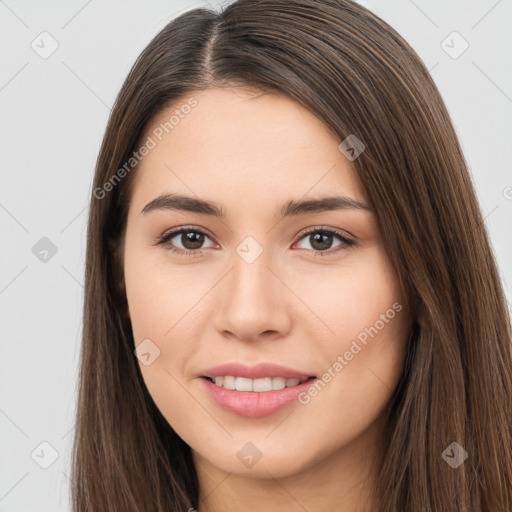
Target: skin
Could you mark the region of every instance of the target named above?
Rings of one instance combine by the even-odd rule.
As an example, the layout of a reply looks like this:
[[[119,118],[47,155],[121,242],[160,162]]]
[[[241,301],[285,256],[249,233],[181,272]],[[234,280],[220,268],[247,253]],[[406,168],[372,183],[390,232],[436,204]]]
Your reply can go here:
[[[352,162],[337,148],[341,141],[315,115],[285,96],[241,88],[195,91],[156,116],[147,128],[145,138],[192,96],[199,102],[142,160],[135,177],[123,247],[125,283],[135,345],[149,338],[161,353],[149,366],[139,363],[144,381],[158,408],[178,435],[192,448],[201,488],[199,512],[212,511],[309,510],[370,511],[375,504],[368,498],[376,480],[375,466],[384,443],[384,413],[401,374],[411,320],[397,276],[383,244],[375,212],[362,209],[341,209],[278,219],[277,214],[286,201],[344,195],[371,206]],[[363,347],[308,404],[294,403],[278,413],[262,418],[243,418],[220,409],[203,391],[198,373],[211,366],[232,361],[277,363],[321,377],[348,349],[359,334],[377,322],[397,302],[402,308]],[[213,201],[227,213],[225,219],[196,213],[165,209],[142,214],[143,207],[165,191]],[[170,229],[182,226],[207,232],[199,255],[179,255],[168,250],[172,246],[191,249],[180,233],[165,245],[154,245]],[[339,230],[357,243],[344,247],[335,235],[322,246],[302,233],[312,226]],[[250,264],[235,250],[248,235],[254,238],[264,251]],[[250,441],[263,456],[253,467],[246,467],[236,455]]]

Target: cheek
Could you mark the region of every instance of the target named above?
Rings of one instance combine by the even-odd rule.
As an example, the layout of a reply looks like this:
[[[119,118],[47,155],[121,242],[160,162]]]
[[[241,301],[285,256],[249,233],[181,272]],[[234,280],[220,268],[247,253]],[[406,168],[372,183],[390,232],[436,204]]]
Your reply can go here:
[[[359,335],[362,339],[376,325],[376,329],[392,337],[402,331],[402,325],[406,319],[404,299],[397,277],[383,249],[377,246],[371,250],[365,251],[364,255],[358,255],[339,268],[330,268],[327,273],[312,278],[307,276],[301,282],[302,294],[307,297],[307,303],[329,330],[331,335],[322,336],[324,352],[333,353],[343,348]]]
[[[317,406],[335,403],[342,404],[345,411],[359,411],[362,422],[384,406],[397,383],[402,371],[408,337],[409,319],[403,295],[396,275],[384,251],[377,248],[366,253],[364,260],[359,260],[357,264],[331,273],[337,277],[322,281],[322,285],[312,289],[307,301],[331,331],[317,338],[315,350],[320,353],[324,372],[320,378],[327,384],[323,387],[318,386],[323,398],[316,400]],[[340,410],[339,414],[343,416],[344,412]]]
[[[157,258],[149,254],[134,252],[126,256],[125,263],[125,275],[126,291],[134,338],[136,343],[145,338],[153,337],[163,343],[190,322],[193,316],[193,308],[198,299],[207,289],[207,283],[194,279],[188,266],[175,266],[171,273],[169,265],[165,263],[165,258]]]
[[[204,329],[204,321],[208,316],[199,314],[204,301],[198,302],[198,297],[202,297],[212,286],[207,279],[197,279],[191,276],[190,266],[185,265],[172,267],[162,258],[155,258],[153,254],[145,253],[134,248],[131,252],[127,251],[124,264],[125,272],[126,291],[135,346],[138,354],[148,347],[152,360],[151,364],[145,365],[144,360],[139,357],[141,371],[146,385],[156,404],[166,410],[168,415],[173,411],[186,410],[190,396],[183,392],[184,379],[182,375],[187,374],[187,363],[198,350],[199,332]]]
[[[144,358],[139,356],[139,365],[144,382],[156,406],[177,432],[188,441],[199,437],[206,421],[204,410],[199,407],[186,389],[189,383],[183,380],[183,373],[186,363],[197,350],[191,328],[197,329],[197,319],[194,313],[193,305],[197,302],[197,297],[202,295],[201,286],[190,279],[190,270],[175,268],[172,273],[153,259],[135,250],[125,256],[125,277],[127,297],[135,346],[140,355],[147,351],[151,354],[149,364],[145,364]]]

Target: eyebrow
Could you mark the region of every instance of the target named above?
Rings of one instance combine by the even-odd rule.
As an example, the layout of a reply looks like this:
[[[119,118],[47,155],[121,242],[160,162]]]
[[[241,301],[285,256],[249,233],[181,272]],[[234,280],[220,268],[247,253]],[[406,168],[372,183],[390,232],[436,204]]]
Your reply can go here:
[[[342,196],[335,196],[317,199],[303,200],[291,200],[284,204],[280,211],[279,217],[282,218],[301,215],[311,213],[318,213],[328,211],[351,209],[359,209],[369,211],[373,211],[370,206],[354,199]],[[192,197],[174,194],[162,194],[148,203],[140,213],[145,214],[158,210],[164,210],[185,211],[222,218],[225,218],[225,212],[221,207],[212,202]]]

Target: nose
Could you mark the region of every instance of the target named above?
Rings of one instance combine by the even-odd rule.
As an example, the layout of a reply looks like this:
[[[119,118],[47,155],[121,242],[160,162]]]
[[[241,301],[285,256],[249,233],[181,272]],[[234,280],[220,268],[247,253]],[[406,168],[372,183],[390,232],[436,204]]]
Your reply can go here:
[[[224,336],[243,341],[267,340],[276,339],[285,335],[290,331],[292,325],[290,308],[293,295],[283,282],[277,277],[279,273],[264,256],[265,252],[255,261],[249,264],[236,254],[233,259],[233,267],[224,280],[224,284],[218,291],[218,302],[214,318],[214,328]]]

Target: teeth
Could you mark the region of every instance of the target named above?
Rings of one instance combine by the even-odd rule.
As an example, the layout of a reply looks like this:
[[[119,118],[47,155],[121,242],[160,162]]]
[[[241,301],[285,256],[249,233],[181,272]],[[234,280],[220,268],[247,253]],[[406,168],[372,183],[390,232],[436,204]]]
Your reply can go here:
[[[272,386],[273,390],[278,390],[282,389],[286,387],[286,379],[281,377],[273,377],[272,380]]]
[[[253,382],[251,379],[240,377],[236,377],[235,383],[235,387],[237,391],[252,391],[253,389]]]
[[[272,384],[272,378],[260,378],[258,379],[254,379],[253,383],[252,384],[252,391],[259,392],[266,392],[271,391],[273,387]]]
[[[235,377],[231,376],[224,376],[223,379],[222,387],[226,388],[227,389],[234,390],[235,388]]]
[[[295,386],[307,380],[307,378],[301,379],[294,378],[272,377],[253,379],[231,376],[219,376],[212,378],[215,384],[226,389],[249,392],[266,392],[276,390],[280,390],[286,387],[290,387]]]

